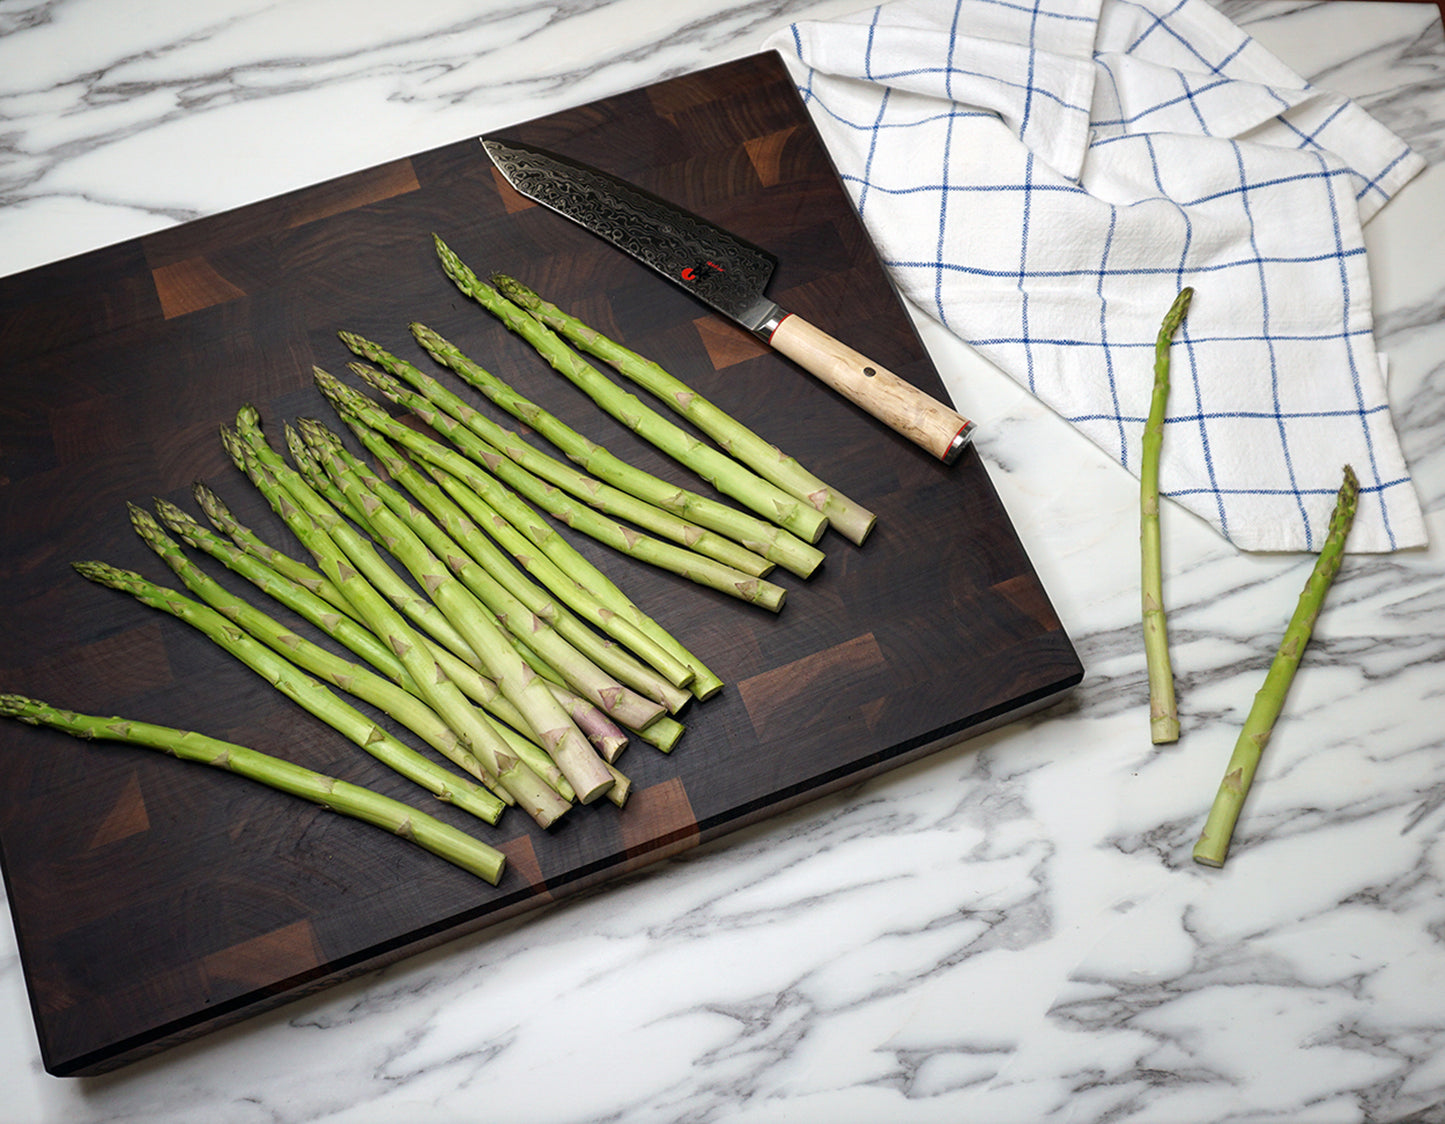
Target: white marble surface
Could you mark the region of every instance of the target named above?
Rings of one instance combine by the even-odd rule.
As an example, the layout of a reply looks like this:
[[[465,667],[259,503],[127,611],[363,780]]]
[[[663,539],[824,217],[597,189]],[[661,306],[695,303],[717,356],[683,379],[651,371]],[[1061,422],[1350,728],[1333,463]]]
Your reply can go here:
[[[42,1072],[8,916],[0,929],[0,1122],[615,1121],[1326,1122],[1440,1120],[1445,1093],[1445,366],[1445,47],[1433,5],[1230,0],[1226,10],[1302,73],[1361,99],[1433,163],[1369,228],[1381,347],[1388,353],[1397,422],[1432,530],[1429,550],[1349,560],[1332,594],[1222,872],[1194,866],[1188,849],[1311,560],[1241,555],[1176,507],[1165,511],[1167,577],[1184,732],[1176,747],[1148,745],[1136,578],[1135,482],[1036,402],[921,320],[925,337],[957,398],[984,421],[978,446],[1082,656],[1089,676],[1066,705],[489,935],[460,941],[99,1080],[59,1080]],[[857,9],[857,0],[714,4],[696,0],[437,0],[427,5],[323,0],[0,0],[0,275],[751,51],[790,20]]]

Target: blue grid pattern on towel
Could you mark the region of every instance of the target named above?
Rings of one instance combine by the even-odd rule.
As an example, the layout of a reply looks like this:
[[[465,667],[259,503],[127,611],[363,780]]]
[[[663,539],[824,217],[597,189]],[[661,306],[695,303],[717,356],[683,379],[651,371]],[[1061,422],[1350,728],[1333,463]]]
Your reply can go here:
[[[1094,97],[1069,96],[1048,60],[1060,24],[1094,25],[1096,14],[1072,0],[953,0],[945,45],[934,57],[901,59],[881,6],[858,31],[857,75],[878,87],[875,106],[835,96],[810,66],[800,74],[799,90],[827,138],[839,141],[838,168],[893,275],[908,296],[1049,404],[1131,471],[1136,471],[1158,323],[1175,291],[1194,285],[1196,305],[1175,338],[1164,491],[1248,547],[1273,520],[1293,524],[1260,548],[1318,548],[1343,459],[1318,447],[1344,443],[1374,509],[1380,550],[1402,546],[1394,524],[1415,509],[1413,488],[1398,449],[1374,346],[1360,221],[1385,201],[1419,159],[1400,141],[1362,168],[1337,157],[1362,116],[1350,102],[1316,100],[1308,89],[1280,91],[1260,79],[1260,47],[1213,12],[1207,36],[1182,18],[1203,0],[1117,0],[1093,53]],[[955,86],[990,76],[974,64],[966,34],[981,7],[997,9],[1027,49],[1022,67],[996,76],[1004,111],[955,100]],[[1030,132],[1086,127],[1090,174],[1106,164],[1103,198],[1088,174],[1076,179],[1039,159]],[[1267,148],[1238,138],[1241,81],[1269,131]],[[1331,316],[1301,309],[1297,293],[1329,292]],[[1224,385],[1220,370],[1247,369],[1250,386]],[[807,44],[795,25],[794,51],[807,64]]]

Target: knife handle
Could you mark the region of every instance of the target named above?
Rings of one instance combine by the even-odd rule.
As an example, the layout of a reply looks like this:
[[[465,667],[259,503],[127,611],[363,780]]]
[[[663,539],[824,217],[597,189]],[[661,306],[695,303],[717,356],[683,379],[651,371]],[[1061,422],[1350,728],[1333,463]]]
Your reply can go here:
[[[974,424],[937,400],[795,314],[785,312],[766,338],[773,348],[794,361],[867,412],[949,465],[954,461],[970,439]]]

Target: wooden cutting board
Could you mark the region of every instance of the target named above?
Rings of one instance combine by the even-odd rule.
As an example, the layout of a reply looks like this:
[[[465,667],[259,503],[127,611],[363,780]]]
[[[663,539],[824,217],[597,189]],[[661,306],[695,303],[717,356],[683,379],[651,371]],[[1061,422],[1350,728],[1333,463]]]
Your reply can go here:
[[[334,333],[353,329],[426,366],[406,327],[419,319],[602,443],[663,475],[688,478],[600,414],[486,313],[460,296],[436,265],[430,235],[437,231],[481,274],[506,271],[677,373],[879,515],[878,529],[861,549],[829,533],[826,564],[807,582],[781,575],[789,601],[776,616],[572,539],[725,679],[726,690],[682,715],[689,730],[670,757],[636,742],[619,761],[636,786],[626,809],[592,804],[544,834],[515,811],[483,834],[509,854],[509,871],[496,889],[375,830],[224,774],[128,747],[86,743],[11,722],[0,724],[0,849],[44,1063],[56,1075],[94,1074],[624,873],[916,756],[1051,699],[1081,679],[1081,666],[974,450],[945,468],[640,266],[566,221],[503,190],[476,139],[0,280],[0,613],[0,688],[72,708],[192,728],[274,753],[421,804],[463,828],[469,819],[384,770],[185,625],[73,574],[70,562],[94,557],[178,584],[130,529],[126,504],[165,496],[198,516],[189,485],[203,479],[274,545],[303,553],[219,448],[216,429],[252,402],[277,442],[284,422],[311,415],[341,427],[310,381],[313,363],[343,375],[349,356]],[[620,174],[710,217],[780,257],[771,296],[938,396],[944,393],[778,58],[767,53],[519,125],[508,133]],[[206,561],[207,568],[247,597],[253,591]]]

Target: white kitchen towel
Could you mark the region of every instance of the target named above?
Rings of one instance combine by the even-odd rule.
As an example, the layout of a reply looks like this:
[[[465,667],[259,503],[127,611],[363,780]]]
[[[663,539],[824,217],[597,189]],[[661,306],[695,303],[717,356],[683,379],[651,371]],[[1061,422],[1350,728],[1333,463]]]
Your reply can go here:
[[[1162,317],[1181,287],[1194,288],[1193,304],[1172,349],[1172,384],[1161,465],[1161,489],[1245,550],[1318,550],[1345,462],[1359,475],[1363,495],[1348,547],[1353,551],[1388,551],[1425,542],[1424,521],[1390,415],[1380,355],[1376,351],[1362,225],[1424,162],[1355,103],[1311,86],[1203,0],[898,0],[839,20],[796,24],[766,44],[781,52],[881,254],[901,290],[1136,474],[1153,376],[1153,348]],[[965,414],[983,413],[978,403],[959,403]]]

